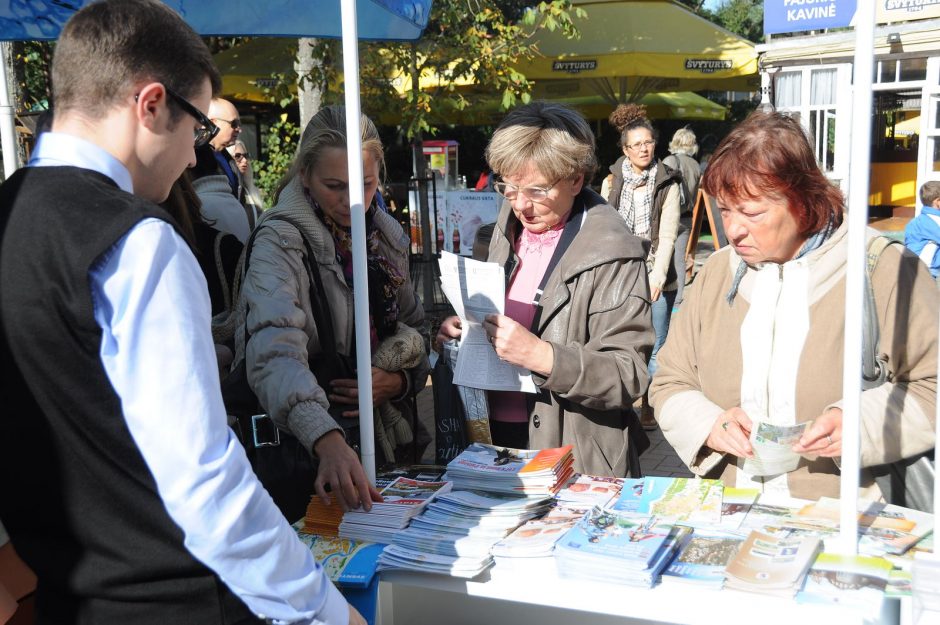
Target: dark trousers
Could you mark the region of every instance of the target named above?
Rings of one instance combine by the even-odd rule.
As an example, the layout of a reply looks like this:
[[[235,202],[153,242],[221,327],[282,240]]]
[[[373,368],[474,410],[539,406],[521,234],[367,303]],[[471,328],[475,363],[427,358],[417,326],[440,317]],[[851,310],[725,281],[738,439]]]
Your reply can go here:
[[[528,449],[528,422],[507,422],[490,420],[490,427],[493,444],[497,446],[524,449]]]

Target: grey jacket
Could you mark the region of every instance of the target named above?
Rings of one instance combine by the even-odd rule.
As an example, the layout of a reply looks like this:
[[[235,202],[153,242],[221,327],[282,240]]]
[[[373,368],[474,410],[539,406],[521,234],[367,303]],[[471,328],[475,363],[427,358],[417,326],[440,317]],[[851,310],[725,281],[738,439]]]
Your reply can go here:
[[[646,391],[649,381],[646,363],[654,340],[645,263],[646,243],[629,233],[621,217],[594,192],[584,189],[575,201],[584,201],[586,215],[582,227],[547,281],[541,300],[542,313],[535,333],[554,347],[554,368],[547,378],[533,374],[533,379],[542,392],[530,403],[529,442],[530,448],[549,448],[573,443],[576,471],[609,476],[627,476],[628,470],[629,424],[638,425],[631,403]],[[520,226],[507,202],[502,206],[489,248],[488,261],[501,263],[510,277],[518,263],[512,244]]]
[[[308,450],[324,434],[339,427],[329,415],[327,396],[308,366],[308,355],[321,352],[310,300],[310,280],[303,263],[304,244],[297,229],[276,217],[284,215],[301,225],[320,267],[325,295],[330,304],[337,347],[341,353],[351,354],[353,342],[353,293],[344,280],[342,267],[337,261],[333,239],[325,226],[313,212],[303,195],[300,183],[295,178],[282,192],[276,206],[263,214],[253,246],[240,297],[249,307],[247,325],[251,336],[245,351],[243,324],[236,333],[236,363],[245,352],[248,379],[260,402],[279,427],[293,433]],[[395,219],[383,211],[376,211],[372,222],[380,233],[380,252],[393,263],[406,279],[398,293],[399,321],[424,333],[424,311],[414,291],[408,268],[408,239]],[[419,366],[406,371],[410,387],[416,392],[425,386],[429,369],[426,357]],[[395,403],[409,421],[411,412],[409,402]]]

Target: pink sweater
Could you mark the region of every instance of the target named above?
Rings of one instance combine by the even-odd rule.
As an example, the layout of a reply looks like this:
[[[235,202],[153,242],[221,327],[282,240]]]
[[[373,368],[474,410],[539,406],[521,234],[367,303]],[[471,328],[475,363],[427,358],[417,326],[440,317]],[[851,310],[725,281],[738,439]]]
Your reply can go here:
[[[524,229],[513,247],[519,259],[519,265],[506,297],[505,314],[525,327],[530,328],[535,312],[535,307],[532,303],[534,296],[562,234],[564,222],[554,228],[536,235]],[[491,419],[504,422],[525,422],[529,420],[526,394],[518,392],[504,392],[492,391],[488,394]]]

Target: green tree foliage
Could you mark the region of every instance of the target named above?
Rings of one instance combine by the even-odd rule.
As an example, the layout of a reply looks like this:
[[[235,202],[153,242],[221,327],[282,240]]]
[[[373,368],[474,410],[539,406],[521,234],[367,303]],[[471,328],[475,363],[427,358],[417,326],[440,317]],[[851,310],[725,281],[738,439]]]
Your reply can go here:
[[[19,41],[13,43],[13,69],[19,93],[16,98],[17,112],[25,112],[48,109],[51,98],[51,61],[55,43],[43,41]]]
[[[530,82],[512,67],[517,61],[537,54],[537,33],[541,30],[560,30],[569,36],[578,36],[572,18],[584,16],[584,11],[571,5],[570,0],[544,0],[533,5],[522,0],[437,0],[433,3],[429,25],[418,42],[379,42],[360,45],[360,73],[363,109],[375,118],[392,115],[399,119],[403,133],[409,138],[431,130],[432,125],[446,118],[449,113],[465,109],[479,98],[500,94],[503,110],[530,101]],[[338,42],[322,41],[313,56],[324,61],[310,78],[313,83],[323,85],[325,104],[342,100],[342,85],[337,77],[341,71],[341,56]],[[411,76],[436,75],[439,79],[433,87],[420,90],[414,80],[411,89],[403,94],[394,87]],[[275,87],[271,95],[282,101],[283,93]]]
[[[715,10],[709,10],[699,7],[691,7],[707,19],[753,42],[759,42],[763,40],[763,0],[722,0],[721,4]],[[684,0],[684,4],[690,5],[699,4],[696,0]]]
[[[300,134],[296,123],[290,121],[288,115],[284,112],[275,123],[262,127],[263,146],[264,158],[254,162],[254,179],[257,187],[263,194],[265,205],[273,205],[277,187],[287,170],[294,155]]]

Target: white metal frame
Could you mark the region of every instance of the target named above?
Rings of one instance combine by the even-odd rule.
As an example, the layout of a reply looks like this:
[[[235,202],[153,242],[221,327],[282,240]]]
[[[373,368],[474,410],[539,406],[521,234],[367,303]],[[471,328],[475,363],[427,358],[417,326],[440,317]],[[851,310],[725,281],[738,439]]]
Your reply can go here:
[[[940,170],[934,170],[934,164],[933,154],[940,153],[940,56],[928,58],[926,81],[922,88],[921,118],[920,139],[918,147],[918,158],[916,191],[926,182],[932,180],[940,180]],[[918,200],[916,211],[920,212],[920,204]]]

